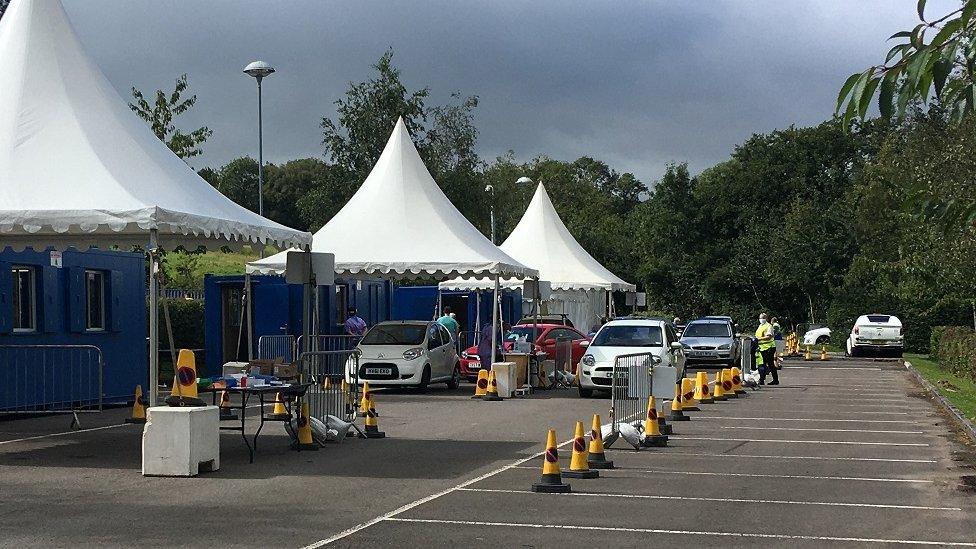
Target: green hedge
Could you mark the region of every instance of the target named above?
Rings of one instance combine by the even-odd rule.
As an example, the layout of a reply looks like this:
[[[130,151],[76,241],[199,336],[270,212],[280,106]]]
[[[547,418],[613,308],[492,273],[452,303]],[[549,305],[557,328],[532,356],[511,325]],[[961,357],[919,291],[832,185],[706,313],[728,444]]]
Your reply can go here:
[[[941,368],[961,377],[967,377],[976,381],[976,335],[972,328],[961,326],[939,326],[932,329],[932,357],[937,358]]]
[[[200,300],[168,299],[167,304],[169,308],[174,341],[176,349],[204,349],[204,302]],[[159,343],[161,367],[160,379],[167,383],[172,374],[172,368],[169,351],[169,340],[165,322],[165,318],[161,299],[159,309]],[[206,375],[205,356],[202,351],[198,351],[195,356],[199,375]]]

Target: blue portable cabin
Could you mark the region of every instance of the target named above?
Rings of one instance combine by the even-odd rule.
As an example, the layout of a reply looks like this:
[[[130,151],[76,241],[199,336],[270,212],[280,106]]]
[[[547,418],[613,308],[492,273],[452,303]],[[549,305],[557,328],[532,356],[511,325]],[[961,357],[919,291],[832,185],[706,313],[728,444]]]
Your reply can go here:
[[[450,306],[455,313],[462,330],[466,332],[478,332],[483,326],[491,321],[491,303],[493,291],[489,290],[479,292],[446,290],[441,292],[441,307]],[[438,286],[399,286],[394,289],[393,310],[393,320],[428,320],[440,315],[437,310]],[[502,320],[514,324],[522,317],[522,297],[521,290],[501,292],[502,310]],[[480,294],[480,308],[477,302]],[[480,311],[480,319],[476,318]]]
[[[48,409],[56,405],[67,407],[95,404],[97,400],[96,363],[91,352],[80,349],[25,348],[31,346],[93,345],[101,351],[103,362],[101,390],[104,403],[130,401],[136,384],[146,385],[148,375],[145,256],[141,253],[93,250],[56,252],[27,249],[18,252],[6,247],[0,254],[0,410]]]
[[[206,275],[204,283],[205,309],[205,339],[207,372],[220,372],[224,362],[247,359],[247,334],[242,331],[242,325],[246,326],[241,305],[244,287],[244,275]],[[383,280],[345,280],[337,278],[334,285],[320,287],[320,334],[344,334],[343,325],[348,307],[355,306],[359,314],[369,326],[391,318],[391,283]],[[301,285],[285,283],[285,277],[272,275],[251,275],[251,282],[254,307],[252,311],[254,351],[256,355],[259,338],[264,335],[291,335],[296,338],[303,333],[303,289]]]

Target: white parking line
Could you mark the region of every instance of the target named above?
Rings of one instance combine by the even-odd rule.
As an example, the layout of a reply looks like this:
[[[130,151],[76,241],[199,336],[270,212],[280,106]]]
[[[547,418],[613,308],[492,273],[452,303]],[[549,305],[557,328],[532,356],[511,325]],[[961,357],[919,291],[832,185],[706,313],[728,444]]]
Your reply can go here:
[[[925,434],[920,430],[911,431],[899,430],[876,430],[854,429],[813,428],[779,427],[754,427],[738,425],[734,426],[723,427],[723,429],[746,430],[763,430],[786,431],[800,431],[823,432],[836,432],[859,433],[879,433],[902,434]]]
[[[960,511],[963,509],[956,507],[940,507],[905,505],[862,503],[831,502],[781,500],[752,499],[744,498],[721,498],[690,496],[653,495],[645,494],[627,494],[580,492],[570,492],[562,494],[552,494],[555,496],[636,499],[643,499],[677,501],[697,501],[708,502],[792,505],[865,508],[913,510],[934,511]],[[464,487],[457,491],[470,492],[525,494],[535,495],[537,493],[527,490],[489,489],[468,488]]]
[[[864,477],[834,476],[794,475],[784,475],[730,472],[706,472],[678,471],[658,469],[640,469],[616,467],[615,469],[602,470],[600,475],[616,476],[616,472],[629,472],[649,474],[707,476],[765,478],[805,480],[827,480],[850,481],[905,483],[923,483],[930,484],[934,481],[921,479],[903,479]],[[515,469],[539,470],[539,466],[519,466]]]
[[[894,544],[976,547],[976,543],[970,542],[953,542],[873,538],[793,535],[785,534],[770,534],[750,532],[730,532],[720,531],[632,528],[551,524],[543,524],[456,520],[395,518],[389,518],[385,521],[396,522],[475,526],[488,527],[492,526],[514,528],[557,529],[582,531],[619,532],[650,534],[711,536],[745,538],[850,542]]]
[[[856,461],[875,462],[898,463],[937,463],[937,460],[929,459],[907,459],[885,458],[845,457],[811,456],[791,456],[769,455],[735,454],[719,454],[695,452],[672,452],[648,452],[644,455],[659,457],[666,456],[687,456],[710,457],[733,458],[767,459],[765,458],[788,460],[812,460],[835,461]]]
[[[681,440],[727,441],[762,443],[814,444],[837,445],[856,445],[879,446],[910,447],[929,447],[930,445],[926,443],[901,443],[879,442],[847,441],[796,440],[792,439],[761,439],[739,438],[705,437],[684,436],[680,436]]]
[[[828,409],[820,411],[818,410],[797,410],[796,407],[792,408],[767,408],[763,407],[762,412],[800,412],[809,414],[824,413],[834,413],[833,407],[827,407]],[[864,415],[893,415],[904,416],[917,415],[917,413],[901,412],[896,412],[874,411],[869,410],[857,411],[852,410],[845,413]]]
[[[875,420],[853,419],[827,419],[805,418],[762,417],[724,416],[703,416],[693,415],[693,419],[728,420],[742,420],[751,421],[751,420],[768,422],[779,421],[821,422],[863,423],[893,423],[919,425],[919,422],[910,420]]]
[[[134,424],[115,424],[111,425],[84,429],[40,435],[10,440],[0,441],[0,445],[11,444],[21,442],[37,440],[68,435],[109,429],[121,427]]]

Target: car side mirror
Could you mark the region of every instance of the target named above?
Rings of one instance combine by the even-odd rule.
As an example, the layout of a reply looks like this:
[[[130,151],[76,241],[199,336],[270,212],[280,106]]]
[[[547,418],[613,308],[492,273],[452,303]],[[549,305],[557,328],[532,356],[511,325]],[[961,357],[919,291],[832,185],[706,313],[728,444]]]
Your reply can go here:
[[[549,346],[557,344],[555,339],[546,339],[543,343],[544,345]]]
[[[590,344],[591,343],[587,340],[582,340],[579,342],[579,346],[584,347],[588,347]]]
[[[677,342],[671,342],[670,347],[673,350],[678,350],[682,349],[682,347],[681,343]]]

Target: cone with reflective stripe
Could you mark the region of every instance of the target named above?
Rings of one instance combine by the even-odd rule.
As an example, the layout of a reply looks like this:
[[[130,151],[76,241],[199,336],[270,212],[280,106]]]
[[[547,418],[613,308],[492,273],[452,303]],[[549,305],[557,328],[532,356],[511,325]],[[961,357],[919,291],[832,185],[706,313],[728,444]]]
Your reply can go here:
[[[680,387],[681,389],[681,404],[683,412],[694,411],[700,411],[700,408],[697,406],[698,402],[695,398],[695,382],[691,378],[682,378]]]
[[[136,385],[134,393],[134,400],[132,410],[131,417],[125,419],[125,423],[142,424],[146,422],[145,402],[143,396],[141,385]]]
[[[562,482],[558,458],[558,454],[555,431],[551,428],[548,432],[543,464],[541,481],[532,485],[530,489],[534,492],[547,493],[567,493],[571,491],[570,485]]]
[[[613,461],[606,459],[602,436],[602,426],[601,419],[599,414],[594,414],[591,426],[591,438],[588,451],[588,466],[592,469],[614,469]]]
[[[300,450],[318,450],[319,446],[313,440],[308,407],[308,403],[302,403],[300,414],[298,418],[298,440],[294,447]]]
[[[742,378],[740,369],[737,367],[733,367],[731,371],[733,390],[737,395],[748,395],[742,385]]]
[[[270,419],[277,420],[286,420],[291,417],[285,405],[283,398],[282,393],[278,392],[275,397],[274,405]]]
[[[660,432],[658,420],[658,413],[656,407],[656,399],[651,395],[648,400],[646,419],[644,423],[644,437],[642,441],[642,446],[647,447],[660,447],[667,446],[668,437]]]
[[[738,398],[738,396],[735,392],[733,383],[731,369],[722,369],[720,377],[722,383],[723,393],[726,398]]]
[[[379,431],[378,426],[378,415],[376,412],[375,402],[371,392],[367,407],[367,414],[365,420],[365,426],[364,433],[368,439],[376,439],[385,438],[385,432]]]
[[[588,457],[583,425],[582,421],[577,421],[575,429],[570,467],[563,475],[570,478],[579,478],[584,479],[599,478],[599,470],[589,468]]]
[[[667,423],[666,417],[663,411],[657,411],[657,417],[659,430],[662,435],[673,435],[672,426]]]
[[[361,417],[366,417],[369,406],[369,402],[371,398],[371,394],[369,385],[368,381],[363,383],[363,392],[360,400],[358,414]]]
[[[326,375],[324,379],[322,382],[322,389],[324,392],[328,392],[332,391],[333,386],[332,385],[331,377],[327,376]]]
[[[478,377],[475,386],[475,394],[470,398],[475,399],[482,399],[487,392],[489,375],[487,370],[481,369],[478,373]]]
[[[500,401],[505,400],[498,395],[498,391],[497,387],[496,376],[493,369],[488,376],[488,385],[487,390],[482,400],[485,401]]]
[[[804,361],[808,361],[812,360],[812,355],[810,345],[806,345],[806,348],[804,354]]]
[[[712,398],[716,401],[725,401],[726,399],[723,388],[722,377],[722,370],[715,372],[715,378],[714,383],[712,387]]]
[[[672,421],[687,421],[691,418],[683,413],[683,394],[682,396],[680,385],[676,386],[676,393],[674,397],[671,401],[671,410],[669,418]]]
[[[820,356],[820,361],[824,361],[828,360],[827,350],[825,345],[822,345]]]
[[[197,374],[195,364],[195,356],[193,352],[187,349],[181,349],[178,355],[173,385],[172,394],[186,398],[194,398],[198,397],[197,384]]]
[[[220,421],[238,420],[238,416],[235,410],[233,409],[228,390],[225,389],[220,391],[219,416]]]
[[[703,404],[710,404],[714,402],[708,382],[708,376],[706,372],[700,372],[702,371],[696,373],[696,384],[694,396],[694,399]]]

